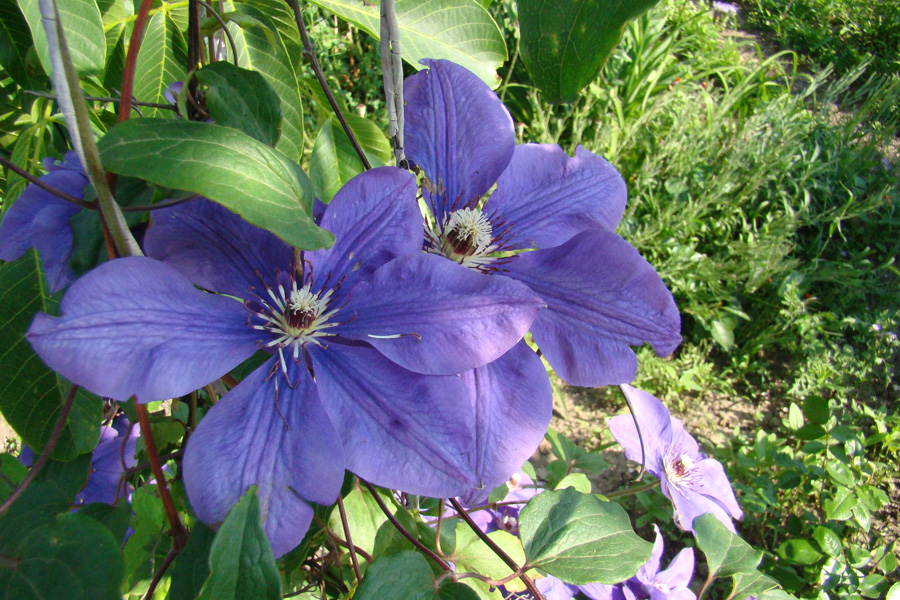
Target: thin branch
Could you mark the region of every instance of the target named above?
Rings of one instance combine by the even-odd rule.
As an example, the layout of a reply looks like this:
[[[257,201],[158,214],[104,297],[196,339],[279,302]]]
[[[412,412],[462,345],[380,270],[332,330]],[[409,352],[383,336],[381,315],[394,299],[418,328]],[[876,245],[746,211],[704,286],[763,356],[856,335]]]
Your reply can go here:
[[[121,207],[122,212],[138,212],[151,211],[169,207],[183,203],[201,198],[200,194],[193,194],[184,198],[164,200],[157,203],[146,205],[137,205]]]
[[[641,466],[637,478],[633,481],[638,482],[641,481],[646,470],[646,454],[644,442],[639,424],[632,404],[625,392],[624,388],[620,385],[619,387],[622,392],[631,415],[636,429],[641,449]]]
[[[384,514],[396,529],[417,548],[438,564],[444,571],[450,571],[452,570],[448,564],[430,549],[425,546],[401,525],[390,511],[378,494],[373,485],[363,480],[360,480],[368,489]]]
[[[0,165],[1,165],[33,184],[61,199],[76,205],[82,208],[96,210],[96,204],[84,200],[71,195],[50,185],[24,170],[8,160],[0,156]]]
[[[147,19],[153,0],[142,0],[132,31],[131,35],[123,73],[121,96],[122,100],[119,111],[119,123],[129,119],[130,114],[133,91],[137,57],[142,41]]]
[[[209,4],[203,0],[197,0],[219,23],[224,34],[229,41],[232,51],[233,57],[232,59],[235,66],[238,66],[238,54],[235,42],[230,32],[227,28],[227,24],[221,15]],[[210,57],[211,63],[214,57]]]
[[[164,472],[162,470],[157,449],[150,424],[148,412],[145,404],[135,402],[136,411],[139,419],[141,431],[151,468],[155,478],[163,506],[173,532],[173,551],[179,551],[184,547],[186,540],[186,531],[179,518],[166,481]]]
[[[381,0],[381,57],[384,87],[389,120],[389,133],[394,149],[397,166],[405,167],[406,163],[404,148],[404,109],[403,86],[403,71],[400,40],[400,28],[396,13],[395,0]]]
[[[339,107],[335,98],[326,81],[322,70],[315,53],[315,46],[308,34],[300,9],[298,0],[287,0],[293,11],[296,23],[303,42],[303,54],[313,70],[320,85],[332,109],[349,139],[366,170],[372,169],[371,164]]]
[[[353,547],[356,553],[363,557],[370,565],[375,559],[367,552],[359,547],[354,545]],[[349,549],[350,547],[346,541],[340,538],[333,532],[329,532],[331,539],[339,546]]]
[[[443,520],[444,504],[444,499],[439,499],[438,508],[437,522],[436,527],[436,535],[435,544],[437,553],[442,556],[446,556],[445,555],[442,550],[440,540]]]
[[[466,511],[455,498],[449,498],[450,503],[477,536],[514,572],[520,572],[519,577],[533,596],[535,600],[545,600],[544,596],[536,586],[533,581],[516,562],[485,533],[480,528],[471,518]]]
[[[337,504],[341,519],[342,525],[354,572],[358,582],[361,582],[362,577],[359,566],[358,559],[356,554],[355,547],[353,543],[345,509],[342,498],[338,495]]]
[[[147,107],[175,111],[178,108],[170,104],[155,103],[139,101],[132,99],[132,107]],[[121,98],[96,96],[83,96],[86,101],[92,101],[118,103],[122,102]],[[21,90],[25,93],[34,96],[53,100],[57,102],[57,96],[53,94],[29,90]]]
[[[50,437],[46,445],[41,454],[33,464],[27,476],[21,483],[0,506],[0,514],[3,514],[30,485],[34,480],[43,468],[56,445],[61,435],[79,388],[77,385],[71,385],[67,396],[64,401],[55,425]]]
[[[631,495],[650,490],[660,485],[660,480],[658,480],[639,486],[633,486],[604,495],[607,499],[611,499]]]
[[[156,588],[167,570],[179,553],[181,549],[173,548],[167,555],[159,569],[154,575],[147,590],[142,600],[151,600]]]

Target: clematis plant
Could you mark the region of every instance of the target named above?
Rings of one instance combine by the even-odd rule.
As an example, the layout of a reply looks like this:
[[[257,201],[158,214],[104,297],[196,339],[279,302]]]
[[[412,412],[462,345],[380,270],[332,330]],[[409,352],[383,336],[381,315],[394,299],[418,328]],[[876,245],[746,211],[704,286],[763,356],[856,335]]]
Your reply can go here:
[[[62,299],[60,319],[39,313],[27,336],[36,352],[57,372],[90,390],[115,399],[148,402],[183,395],[221,376],[261,349],[268,358],[211,410],[191,437],[182,466],[191,507],[204,522],[218,523],[251,485],[257,485],[265,529],[277,557],[298,545],[313,516],[309,503],[332,504],[339,493],[345,467],[372,483],[422,495],[453,496],[478,483],[468,457],[474,417],[468,406],[462,381],[451,374],[497,359],[522,337],[542,304],[526,286],[510,281],[485,279],[418,250],[421,222],[416,206],[413,176],[388,166],[359,176],[344,188],[324,213],[323,222],[339,239],[330,250],[305,253],[302,257],[267,231],[253,227],[219,206],[202,199],[158,211],[144,242],[150,258],[125,258],[106,263],[76,282]],[[442,375],[420,375],[414,369]]]
[[[648,472],[659,479],[663,493],[673,504],[676,524],[682,529],[691,531],[694,518],[710,512],[731,531],[736,531],[731,519],[740,519],[743,515],[721,463],[703,454],[694,438],[686,432],[681,421],[672,417],[661,401],[649,394],[626,384],[621,387],[630,403],[635,415],[620,415],[609,419],[608,425],[615,439],[624,447],[626,458],[644,464]],[[640,438],[635,422],[640,428]]]

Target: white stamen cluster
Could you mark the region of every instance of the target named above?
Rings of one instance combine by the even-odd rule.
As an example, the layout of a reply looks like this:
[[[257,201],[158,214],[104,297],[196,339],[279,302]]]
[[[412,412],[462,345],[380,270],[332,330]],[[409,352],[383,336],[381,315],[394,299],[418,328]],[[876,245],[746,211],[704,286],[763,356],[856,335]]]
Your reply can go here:
[[[490,223],[480,210],[466,208],[452,212],[445,228],[445,234],[455,233],[456,238],[467,241],[474,249],[475,253],[483,253],[492,242],[492,228]]]
[[[670,486],[681,493],[681,487],[689,484],[693,477],[692,471],[697,462],[692,457],[684,453],[679,449],[669,448],[665,453],[663,459],[666,478]]]
[[[324,331],[338,324],[327,322],[336,313],[337,309],[327,310],[334,290],[316,293],[311,291],[309,283],[299,289],[296,280],[292,280],[289,292],[280,283],[276,288],[268,287],[267,292],[273,303],[271,305],[262,300],[264,310],[256,314],[266,322],[261,325],[254,325],[254,328],[270,332],[274,337],[264,347],[278,347],[282,365],[285,369],[283,348],[293,347],[293,360],[298,360],[302,346],[309,341],[322,347],[319,338],[332,335]]]
[[[486,271],[487,265],[496,259],[489,255],[499,249],[493,238],[493,228],[488,218],[478,209],[464,208],[452,212],[444,221],[443,228],[437,232],[427,231],[430,243],[427,251],[444,256],[464,266],[475,270]]]

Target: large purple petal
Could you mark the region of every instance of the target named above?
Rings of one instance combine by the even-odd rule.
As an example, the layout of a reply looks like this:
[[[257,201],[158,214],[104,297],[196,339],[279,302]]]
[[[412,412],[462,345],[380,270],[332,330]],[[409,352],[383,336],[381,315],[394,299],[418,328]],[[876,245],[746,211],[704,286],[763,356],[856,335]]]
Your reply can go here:
[[[371,279],[352,288],[350,302],[339,315],[356,315],[352,320],[334,329],[337,334],[369,342],[389,358],[407,369],[425,374],[456,374],[488,363],[500,357],[524,336],[542,305],[541,300],[525,286],[508,278],[477,273],[436,255],[420,254],[397,259],[375,271]]]
[[[78,206],[65,201],[31,183],[9,209],[0,226],[0,260],[8,261],[17,260],[30,248],[37,249],[43,263],[50,291],[54,293],[70,284],[74,278],[69,262],[71,256],[73,238],[69,219],[81,210]],[[44,182],[75,197],[82,198],[88,182],[75,153],[68,153],[67,162],[61,165],[46,165],[50,171],[39,179]]]
[[[508,275],[524,283],[541,296],[549,307],[539,314],[532,327],[532,333],[547,360],[561,378],[570,384],[590,387],[631,382],[636,374],[636,358],[629,346],[651,342],[659,356],[671,353],[680,342],[680,318],[671,294],[653,268],[637,251],[617,234],[595,230],[580,233],[562,246],[524,253],[508,264]]]
[[[344,475],[344,463],[340,439],[320,403],[315,386],[305,366],[289,363],[290,387],[278,369],[278,361],[274,357],[255,371],[217,403],[207,414],[189,440],[183,462],[185,487],[192,507],[200,519],[209,524],[219,523],[251,485],[257,486],[263,525],[277,558],[300,544],[312,518],[313,511],[308,502],[330,505],[338,498]]]
[[[648,560],[638,571],[634,577],[639,583],[648,586],[652,585],[660,569],[662,556],[664,549],[664,543],[658,527],[654,524],[655,537],[652,551]]]
[[[578,587],[579,591],[591,600],[626,600],[626,596],[623,591],[623,584],[610,585],[598,583],[590,583]]]
[[[627,196],[627,189],[623,178],[609,162],[579,146],[574,159],[570,157],[557,145],[525,144],[517,146],[511,162],[498,181],[498,187],[485,206],[485,214],[497,212],[515,233],[510,248],[547,248],[557,246],[564,243],[580,232],[592,229],[615,230],[624,212]]]
[[[626,459],[641,463],[641,442],[634,422],[636,418],[639,427],[645,454],[645,464],[648,470],[657,477],[661,477],[664,470],[661,460],[664,450],[672,443],[672,429],[670,413],[663,403],[648,393],[624,383],[621,388],[634,409],[634,417],[630,414],[619,415],[608,420],[608,425],[613,436],[624,448]]]
[[[209,200],[202,198],[153,212],[153,224],[146,233],[144,247],[148,256],[164,262],[179,270],[194,284],[209,290],[246,299],[252,286],[260,291],[265,283],[274,281],[274,269],[288,271],[292,265],[293,249],[270,232],[244,221],[240,216]]]
[[[438,191],[437,197],[430,196],[432,207],[438,219],[458,201],[461,205],[479,198],[488,191],[508,165],[515,147],[515,133],[512,118],[495,93],[483,82],[465,68],[445,60],[422,60],[428,68],[410,77],[404,83],[404,96],[406,103],[406,155],[422,169]]]
[[[671,500],[674,510],[674,519],[677,526],[686,531],[693,531],[692,525],[695,518],[707,513],[713,513],[716,518],[732,532],[736,532],[731,517],[721,505],[714,499],[697,492],[683,485],[677,489],[664,478],[660,481],[663,494]]]
[[[465,387],[458,377],[425,376],[406,371],[388,360],[375,350],[364,346],[351,346],[333,343],[326,349],[315,347],[309,349],[323,403],[341,438],[349,470],[374,484],[415,494],[437,497],[454,497],[477,484],[476,476],[468,460],[473,442],[474,419],[466,397]]]
[[[481,481],[481,489],[466,498],[473,504],[479,504],[486,500],[492,489],[509,479],[534,453],[545,434],[552,415],[552,389],[543,363],[525,342],[521,341],[500,358],[482,367],[461,374],[466,385],[475,413],[476,433],[473,463]]]
[[[708,457],[696,463],[691,470],[691,481],[689,485],[693,491],[713,499],[731,518],[741,519],[743,514],[737,502],[731,485],[721,463]]]
[[[535,584],[546,600],[572,600],[579,589],[572,586],[553,576],[546,576],[535,580]]]
[[[345,184],[325,210],[320,226],[334,233],[337,241],[330,249],[304,253],[304,258],[309,261],[314,275],[318,278],[332,276],[333,280],[346,276],[343,286],[351,287],[354,277],[365,276],[395,257],[419,253],[422,247],[423,221],[416,199],[416,184],[414,175],[394,167],[382,167],[361,173]]]
[[[60,305],[63,317],[55,318],[39,312],[26,336],[44,362],[67,379],[99,395],[123,401],[135,394],[139,402],[149,402],[183,395],[225,374],[255,352],[259,332],[247,326],[248,314],[239,301],[199,291],[174,268],[149,258],[131,257],[107,262],[78,280],[67,292]]]

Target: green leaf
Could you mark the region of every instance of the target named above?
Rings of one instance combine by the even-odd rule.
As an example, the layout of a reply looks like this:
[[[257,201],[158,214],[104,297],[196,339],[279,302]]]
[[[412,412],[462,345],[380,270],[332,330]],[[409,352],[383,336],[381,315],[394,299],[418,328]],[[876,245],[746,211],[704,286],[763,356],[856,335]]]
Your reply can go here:
[[[6,375],[0,379],[0,412],[13,429],[22,437],[23,442],[39,453],[43,449],[50,437],[70,388],[69,384],[47,368],[32,350],[24,335],[38,311],[50,311],[55,304],[47,295],[47,288],[36,253],[32,250],[17,261],[0,264],[0,363],[4,367]],[[100,399],[79,389],[66,423],[51,456],[60,460],[70,460],[78,455],[92,450],[97,443],[102,406]]]
[[[825,499],[823,503],[827,518],[835,520],[842,521],[849,519],[852,515],[852,510],[857,503],[857,498],[850,489],[844,487],[838,486],[833,497]]]
[[[554,455],[568,464],[575,459],[579,449],[574,443],[565,436],[552,428],[548,428],[545,437],[551,446],[551,450]]]
[[[577,456],[573,464],[573,467],[581,469],[593,474],[598,474],[602,473],[608,469],[609,465],[599,452],[589,452]]]
[[[807,420],[812,423],[818,425],[824,425],[830,417],[830,409],[827,400],[818,395],[812,395],[804,398],[803,408],[803,412]]]
[[[32,44],[31,34],[27,23],[19,7],[13,2],[6,0],[0,3],[0,65],[7,74],[22,88],[31,89],[42,86],[36,82],[35,74],[29,72],[28,63],[26,57],[28,50]]]
[[[778,587],[778,583],[773,579],[755,570],[751,573],[736,573],[733,578],[733,587],[729,598],[743,599],[749,596],[757,596]]]
[[[249,222],[269,230],[291,245],[308,250],[328,247],[335,241],[332,234],[316,226],[311,217],[313,190],[305,173],[294,163],[279,152],[236,130],[206,123],[166,120],[131,119],[112,128],[99,142],[104,165],[112,172],[142,178],[156,184],[197,193],[221,204],[240,215]]]
[[[235,66],[227,62],[219,61],[208,65],[197,71],[195,75],[199,83],[207,87],[204,98],[211,117],[216,124],[241,130],[248,135],[270,146],[275,146],[279,136],[282,116],[279,97],[260,73]]]
[[[310,159],[310,176],[316,195],[321,201],[328,203],[345,183],[363,171],[364,167],[338,120],[332,116],[327,119],[317,137]],[[345,115],[351,128],[373,167],[383,166],[391,154],[390,143],[375,123],[353,114]]]
[[[457,528],[455,549],[449,559],[460,566],[460,570],[477,572],[493,579],[503,579],[513,572],[497,554],[468,527],[464,526]],[[488,537],[507,553],[517,564],[523,565],[525,558],[521,542],[513,535],[505,531],[498,530],[488,534]]]
[[[387,519],[375,500],[367,490],[357,487],[348,494],[343,499],[346,514],[354,545],[364,550],[371,555],[375,553],[375,543],[379,528],[386,523]],[[334,510],[329,521],[329,528],[342,536],[343,529],[339,512]]]
[[[808,423],[796,431],[796,437],[801,440],[808,441],[819,439],[825,435],[826,431],[819,425]]]
[[[228,24],[238,50],[238,62],[241,67],[258,72],[264,76],[279,98],[282,113],[281,134],[276,147],[292,160],[299,163],[302,158],[305,137],[302,106],[303,98],[300,68],[297,61],[301,61],[302,51],[298,43],[284,32],[296,30],[292,16],[285,16],[286,4],[279,3],[277,7],[266,7],[265,13],[254,6],[236,5],[236,18],[241,18],[241,26],[233,22]],[[278,26],[283,19],[290,19],[288,26]]]
[[[710,574],[714,576],[723,577],[739,573],[754,574],[763,554],[752,547],[739,537],[730,531],[710,512],[694,519],[693,524],[697,545],[705,553]]]
[[[0,478],[0,501],[5,501],[13,491],[27,475],[28,471],[27,467],[16,457],[10,454],[4,453],[0,455],[0,474],[3,474]]]
[[[882,598],[887,590],[890,583],[886,578],[878,574],[871,573],[866,576],[860,584],[858,590],[861,595],[868,598]]]
[[[392,555],[379,557],[368,567],[362,580],[353,596],[354,600],[430,600],[434,592],[434,577],[426,559],[419,552],[403,551]]]
[[[171,585],[165,600],[193,600],[197,597],[210,574],[209,561],[210,552],[215,535],[214,531],[202,524],[197,524],[191,531],[185,547],[175,560],[172,566],[171,575]]]
[[[854,478],[852,472],[846,464],[836,459],[829,459],[825,466],[826,471],[834,482],[844,486],[851,487],[854,485]]]
[[[100,13],[95,0],[67,0],[57,3],[61,21],[74,66],[78,74],[82,76],[101,74],[104,68],[106,56],[106,40]],[[43,28],[38,0],[18,0],[19,6],[31,30],[36,51],[45,72],[50,75],[52,70],[47,38]]]
[[[229,512],[213,540],[209,557],[210,576],[204,585],[198,600],[241,600],[250,598],[262,600],[281,600],[281,581],[270,544],[261,525],[259,503],[255,487],[251,488]]]
[[[570,487],[584,494],[590,494],[591,490],[591,484],[587,476],[582,473],[570,473],[563,478],[555,487],[554,489],[563,489]]]
[[[500,80],[496,73],[497,68],[507,60],[507,52],[502,33],[496,23],[484,7],[475,0],[396,0],[396,10],[404,59],[417,69],[425,68],[418,62],[425,58],[450,60],[467,68],[488,84],[493,89],[499,85]],[[354,24],[376,39],[380,39],[380,8],[378,0],[310,0],[315,4]]]
[[[85,505],[78,510],[78,514],[90,517],[96,520],[109,530],[120,547],[124,544],[129,524],[131,513],[131,504],[121,499],[116,505],[110,505],[98,502]]]
[[[620,39],[625,24],[656,4],[658,0],[517,0],[520,29],[522,58],[533,82],[551,102],[569,102],[575,100],[580,90],[594,79]]]
[[[152,577],[151,564],[159,560],[163,560],[172,541],[164,533],[168,525],[156,485],[146,485],[137,488],[132,496],[132,514],[130,522],[133,532],[126,542],[124,553],[126,572],[126,590],[143,581],[148,581]]]
[[[571,488],[545,492],[534,497],[520,513],[519,529],[529,566],[536,567],[567,582],[578,585],[593,582],[615,584],[633,576],[650,555],[653,545],[643,540],[634,533],[627,513],[617,504],[602,501],[594,496],[583,494]]]
[[[183,81],[185,74],[184,65],[187,61],[187,47],[183,35],[166,11],[162,11],[155,14],[148,20],[136,65],[133,94],[136,100],[153,103],[168,103],[164,95],[169,86],[177,81]],[[141,114],[149,118],[169,118],[174,114],[170,111],[154,108],[141,108]]]
[[[477,592],[462,582],[456,582],[447,584],[442,586],[435,595],[435,600],[478,600],[479,596]]]
[[[813,536],[818,545],[825,554],[832,557],[839,556],[841,552],[841,538],[832,530],[825,526],[816,526],[813,531]]]
[[[56,514],[67,511],[71,508],[77,494],[87,481],[91,459],[90,455],[83,455],[69,462],[48,461],[40,473],[31,484],[11,506],[0,517],[0,553],[9,554],[15,550],[32,529],[53,523]]]
[[[886,600],[900,600],[900,583],[894,583],[888,591],[886,595]]]
[[[808,540],[802,539],[787,540],[780,545],[776,551],[782,558],[796,564],[811,565],[819,561],[823,555],[817,550],[813,546]]]
[[[119,589],[125,571],[119,545],[108,530],[94,519],[78,514],[62,514],[57,517],[54,523],[41,526],[32,531],[12,558],[15,562],[12,567],[0,568],[0,586],[6,597],[21,600],[44,600],[50,598],[65,598],[69,600],[118,600],[121,596]]]

